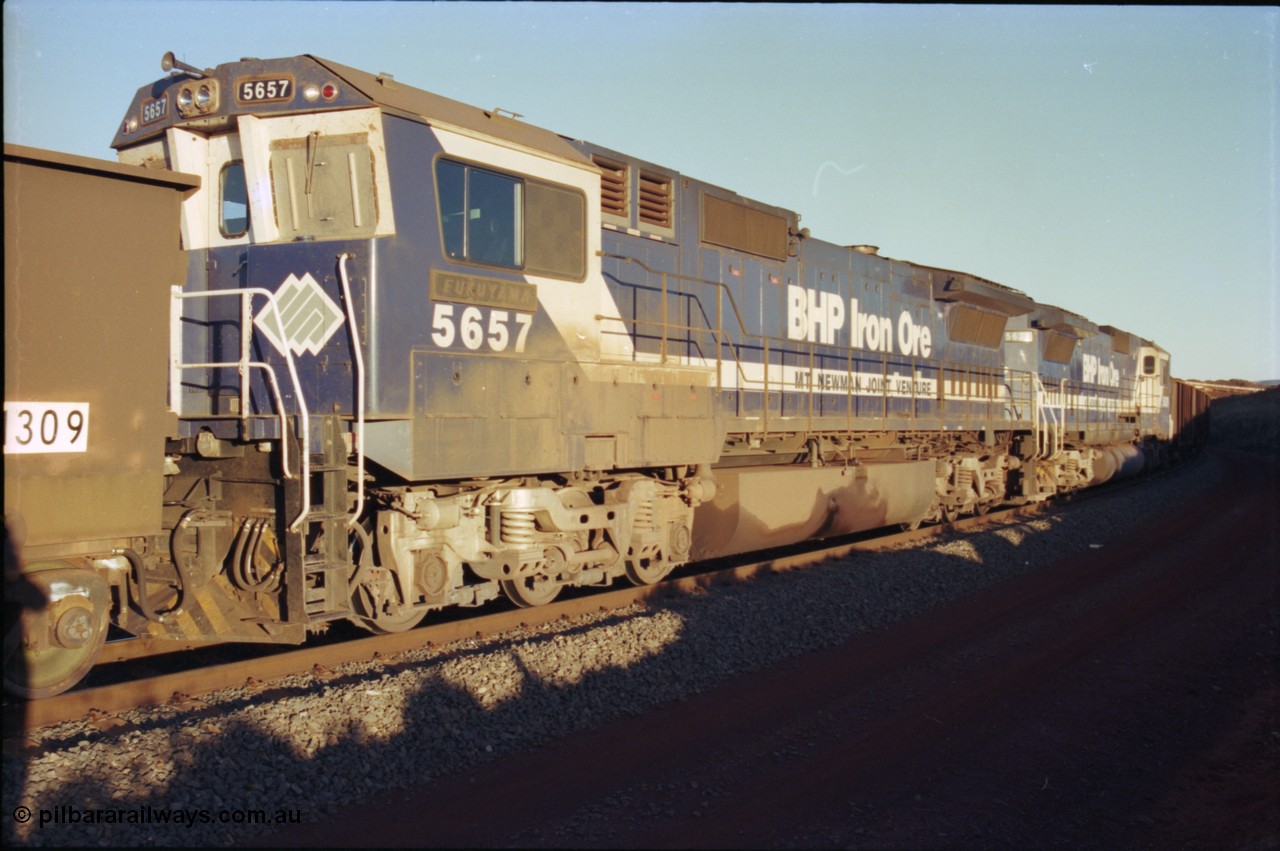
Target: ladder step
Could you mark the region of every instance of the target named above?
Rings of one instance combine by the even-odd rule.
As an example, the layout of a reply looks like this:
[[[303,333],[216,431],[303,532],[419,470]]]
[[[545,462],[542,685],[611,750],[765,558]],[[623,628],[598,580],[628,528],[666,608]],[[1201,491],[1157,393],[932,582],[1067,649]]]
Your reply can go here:
[[[352,614],[348,611],[322,611],[318,612],[308,611],[308,618],[311,623],[337,620],[347,618]]]
[[[348,522],[348,453],[342,433],[343,425],[337,418],[327,417],[320,423],[313,421],[310,432],[301,436],[297,445],[299,464],[306,463],[312,479],[308,482],[294,483],[287,492],[294,511],[302,511],[302,521],[298,530],[290,532],[289,546],[293,554],[291,564],[300,599],[296,598],[309,622],[332,620],[352,616],[349,577],[351,567],[346,560]],[[308,543],[317,546],[318,552],[308,552]],[[309,541],[317,531],[321,537],[315,541]]]
[[[310,621],[325,621],[348,617],[351,613],[347,578],[348,564],[321,561],[304,562],[304,573],[310,579],[319,579],[318,583],[314,585],[308,584],[304,592],[303,607]]]
[[[306,573],[319,573],[345,571],[349,569],[349,565],[341,562],[331,562],[319,559],[312,559],[310,560],[304,560],[304,569]]]
[[[328,521],[340,521],[344,525],[351,515],[346,512],[337,512],[313,511],[304,516],[304,521],[308,523],[320,523]]]

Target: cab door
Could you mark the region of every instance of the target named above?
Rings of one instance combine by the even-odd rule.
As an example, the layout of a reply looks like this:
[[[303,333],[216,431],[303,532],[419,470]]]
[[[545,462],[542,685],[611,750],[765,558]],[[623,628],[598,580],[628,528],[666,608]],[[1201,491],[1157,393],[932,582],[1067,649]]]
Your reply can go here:
[[[1144,436],[1152,436],[1167,440],[1171,431],[1169,354],[1155,347],[1142,346],[1138,352],[1139,370],[1136,399],[1140,433]]]
[[[176,128],[167,130],[166,143],[169,162],[174,170],[200,176],[202,188],[184,200],[181,212],[182,244],[188,255],[188,275],[179,304],[174,307],[181,319],[175,323],[173,346],[178,350],[180,363],[222,363],[241,360],[243,351],[240,329],[244,312],[238,298],[231,296],[211,297],[194,294],[240,288],[247,268],[253,222],[250,210],[247,173],[239,135],[234,132],[205,136]],[[246,400],[241,388],[240,369],[200,367],[176,369],[171,382],[171,407],[183,417],[238,415]]]

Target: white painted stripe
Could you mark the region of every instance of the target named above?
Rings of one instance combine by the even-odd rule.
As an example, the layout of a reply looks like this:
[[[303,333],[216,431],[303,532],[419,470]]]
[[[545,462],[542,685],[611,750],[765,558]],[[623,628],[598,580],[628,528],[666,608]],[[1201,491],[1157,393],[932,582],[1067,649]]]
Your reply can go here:
[[[518,175],[528,176],[581,190],[585,196],[586,218],[586,278],[582,283],[532,275],[524,276],[527,281],[537,285],[539,301],[574,357],[581,361],[596,361],[604,354],[630,356],[630,338],[626,333],[602,335],[603,330],[626,330],[615,325],[610,326],[596,320],[596,316],[618,316],[620,312],[603,278],[600,258],[601,222],[599,172],[594,169],[587,170],[569,162],[551,159],[437,127],[432,130],[447,155]]]

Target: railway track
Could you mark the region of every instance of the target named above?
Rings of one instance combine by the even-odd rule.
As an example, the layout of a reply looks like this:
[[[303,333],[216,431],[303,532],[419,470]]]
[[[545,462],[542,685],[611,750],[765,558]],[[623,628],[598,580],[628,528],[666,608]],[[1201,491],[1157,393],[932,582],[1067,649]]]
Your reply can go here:
[[[342,665],[390,659],[400,654],[470,638],[495,636],[519,627],[533,627],[594,612],[614,611],[658,597],[704,592],[710,587],[747,581],[758,576],[794,570],[861,551],[873,551],[902,546],[953,532],[970,532],[1011,519],[1042,513],[1051,503],[1036,503],[958,520],[952,523],[886,534],[856,536],[820,547],[791,547],[750,557],[687,565],[663,581],[651,586],[626,586],[593,593],[578,593],[537,608],[521,608],[428,624],[409,631],[306,646],[284,650],[274,647],[246,659],[202,665],[168,673],[129,676],[127,670],[115,684],[85,687],[42,700],[5,705],[5,730],[26,732],[95,715],[108,716],[143,707],[172,703],[189,703],[205,695],[229,688],[250,687],[260,691],[285,678],[309,673],[323,678]],[[137,639],[109,642],[98,658],[105,671],[143,664],[150,658],[192,650],[225,650],[234,645],[200,645]]]

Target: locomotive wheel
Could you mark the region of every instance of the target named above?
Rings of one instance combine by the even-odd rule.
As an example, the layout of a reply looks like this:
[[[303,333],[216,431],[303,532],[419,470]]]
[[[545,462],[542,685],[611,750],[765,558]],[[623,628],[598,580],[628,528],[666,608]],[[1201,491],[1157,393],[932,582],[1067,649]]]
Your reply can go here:
[[[352,593],[352,609],[355,614],[350,620],[373,634],[386,634],[404,632],[417,626],[426,615],[426,610],[421,608],[406,608],[394,613],[384,611],[378,601],[384,598],[386,594],[379,594],[375,586],[380,581],[386,586],[392,586],[391,580],[382,573],[381,569],[377,569],[364,582],[357,584]]]
[[[638,586],[653,585],[660,581],[679,565],[683,564],[689,553],[692,541],[691,529],[686,523],[677,523],[671,527],[666,548],[656,550],[651,557],[637,557],[627,559],[625,563],[625,574],[631,583]]]
[[[503,580],[500,584],[505,595],[518,607],[529,608],[545,605],[551,602],[558,596],[563,585],[550,577],[556,577],[565,569],[566,561],[563,552],[558,548],[553,547],[544,551],[542,569],[545,573],[534,576],[525,576],[512,580]]]
[[[388,596],[387,592],[394,587],[394,582],[381,567],[376,566],[372,550],[365,549],[372,546],[371,523],[366,520],[353,534],[349,542],[349,550],[352,563],[360,565],[352,575],[352,609],[355,614],[349,620],[373,634],[387,634],[403,632],[416,627],[425,617],[426,609],[407,608],[395,613],[384,611],[379,602]]]
[[[664,559],[660,558],[652,559],[627,559],[625,566],[625,573],[629,581],[638,586],[654,585],[661,580],[669,573],[673,566]]]
[[[357,624],[374,634],[387,634],[403,632],[415,627],[422,621],[426,613],[423,609],[415,610],[409,609],[394,615],[383,612],[371,617],[360,616],[354,619]]]
[[[108,624],[108,594],[105,582],[91,572],[54,570],[30,576],[48,600],[48,579],[56,578],[83,590],[84,594],[74,593],[57,600],[45,610],[27,610],[11,620],[7,617],[4,645],[4,689],[11,694],[33,700],[57,695],[76,685],[91,669],[106,639]]]
[[[543,580],[540,584],[537,577],[523,577],[515,580],[503,580],[500,584],[505,595],[517,606],[523,608],[531,608],[545,605],[553,601],[559,594],[561,586],[550,580]]]

